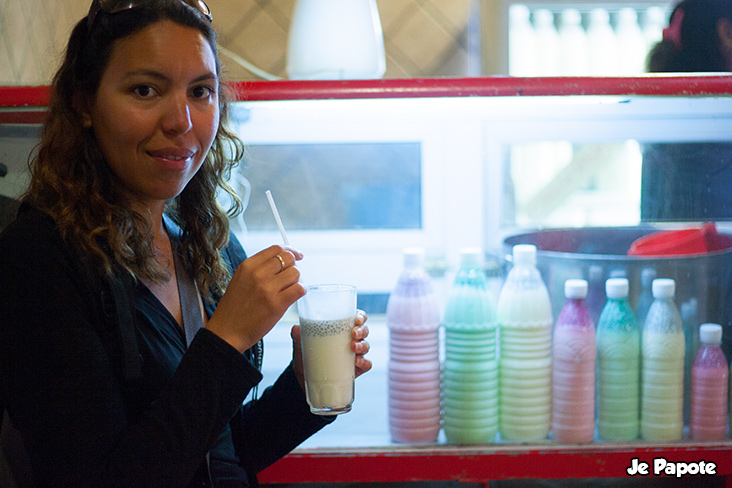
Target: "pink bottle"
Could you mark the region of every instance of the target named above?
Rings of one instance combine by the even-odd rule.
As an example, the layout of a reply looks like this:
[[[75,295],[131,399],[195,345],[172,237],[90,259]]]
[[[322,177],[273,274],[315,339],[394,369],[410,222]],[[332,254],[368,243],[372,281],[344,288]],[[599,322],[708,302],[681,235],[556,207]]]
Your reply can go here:
[[[722,327],[717,324],[702,324],[699,330],[701,344],[693,363],[691,377],[691,405],[690,432],[692,440],[699,441],[711,441],[725,439],[727,431],[727,420],[729,373],[729,368],[726,357],[721,349]]]
[[[560,313],[554,328],[552,344],[552,437],[558,443],[587,443],[593,441],[595,426],[594,412],[595,392],[595,369],[596,347],[594,326],[588,310],[584,302],[587,295],[588,283],[584,280],[569,279],[565,283],[565,293],[566,301]]]
[[[403,250],[404,268],[394,290],[389,297],[386,320],[389,331],[389,363],[388,368],[389,424],[392,441],[402,443],[428,443],[436,441],[441,427],[440,396],[439,327],[440,323],[439,308],[429,277],[423,268],[424,250],[420,248],[407,248]]]

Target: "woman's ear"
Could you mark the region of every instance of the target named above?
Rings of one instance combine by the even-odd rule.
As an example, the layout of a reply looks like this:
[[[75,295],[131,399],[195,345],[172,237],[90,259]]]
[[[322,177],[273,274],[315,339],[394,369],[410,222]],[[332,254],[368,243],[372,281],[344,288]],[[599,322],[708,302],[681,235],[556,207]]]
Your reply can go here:
[[[73,98],[73,107],[80,116],[82,120],[82,124],[84,128],[88,128],[92,127],[92,123],[90,111],[90,104],[88,101],[88,97],[80,94],[76,94]]]
[[[722,18],[717,21],[717,32],[720,43],[720,46],[722,53],[726,60],[727,70],[732,72],[732,22],[730,19]]]

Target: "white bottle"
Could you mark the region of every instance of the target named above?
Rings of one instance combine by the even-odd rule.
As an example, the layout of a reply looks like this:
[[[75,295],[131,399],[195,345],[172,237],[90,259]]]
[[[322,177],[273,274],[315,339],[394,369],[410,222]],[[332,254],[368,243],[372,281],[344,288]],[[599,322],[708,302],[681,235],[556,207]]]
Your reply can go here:
[[[560,44],[560,58],[561,74],[564,76],[588,76],[590,71],[589,64],[589,49],[587,37],[581,23],[582,21],[581,13],[577,9],[569,8],[562,11],[560,18],[560,24],[558,29]]]
[[[663,30],[666,25],[666,15],[663,9],[658,6],[652,6],[647,8],[642,17],[642,22],[641,26],[644,37],[646,41],[646,45],[648,50],[652,49],[662,38]]]
[[[514,76],[535,76],[537,60],[536,49],[536,37],[530,21],[530,12],[527,6],[520,4],[512,4],[509,9],[509,75]]]
[[[652,284],[654,300],[649,310],[643,329],[641,351],[641,437],[645,440],[658,442],[677,441],[681,439],[684,425],[683,417],[685,338],[680,312],[674,302],[675,281],[671,279],[655,279]]]
[[[513,266],[501,290],[497,307],[499,332],[500,435],[503,440],[522,441],[537,441],[548,437],[551,419],[551,338],[553,319],[551,304],[547,289],[536,266],[536,246],[527,244],[520,244],[513,247]]]
[[[554,14],[548,9],[538,9],[533,12],[533,23],[536,40],[537,63],[536,64],[536,76],[542,76],[551,77],[560,75],[560,51],[559,36],[554,23]]]
[[[633,8],[625,7],[618,11],[616,28],[615,30],[618,41],[618,55],[619,69],[618,74],[625,76],[636,76],[645,72],[645,60],[648,50],[647,43],[639,24],[637,13]]]
[[[617,75],[618,66],[618,53],[617,40],[614,32],[610,24],[610,17],[608,11],[603,8],[594,8],[590,12],[587,34],[589,47],[590,67],[590,75],[595,76],[610,76]]]

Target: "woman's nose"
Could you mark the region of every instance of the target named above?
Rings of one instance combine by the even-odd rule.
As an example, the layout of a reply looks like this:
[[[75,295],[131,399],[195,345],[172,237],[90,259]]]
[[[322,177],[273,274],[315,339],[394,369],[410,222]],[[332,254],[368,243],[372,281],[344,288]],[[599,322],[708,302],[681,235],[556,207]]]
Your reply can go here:
[[[166,107],[162,122],[162,127],[164,132],[176,135],[188,132],[192,127],[192,122],[190,108],[187,97],[181,96],[171,96]]]

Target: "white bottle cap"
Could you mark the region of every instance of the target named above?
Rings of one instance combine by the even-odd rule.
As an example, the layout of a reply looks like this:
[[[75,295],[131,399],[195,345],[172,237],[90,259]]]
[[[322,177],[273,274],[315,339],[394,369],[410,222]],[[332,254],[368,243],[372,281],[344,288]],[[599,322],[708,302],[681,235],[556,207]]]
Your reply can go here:
[[[582,299],[586,298],[588,290],[588,281],[581,279],[569,279],[565,281],[565,297],[569,299]]]
[[[673,298],[675,294],[675,282],[673,279],[662,278],[653,280],[652,285],[652,292],[654,298]]]
[[[405,269],[415,269],[422,266],[424,262],[425,252],[424,248],[418,247],[408,247],[403,249],[403,264]]]
[[[700,342],[705,343],[720,344],[722,337],[722,326],[718,324],[710,323],[705,323],[700,326],[699,331]]]
[[[606,281],[606,293],[607,297],[611,299],[615,299],[626,298],[629,292],[629,282],[627,278],[611,278]]]
[[[531,244],[518,244],[513,247],[513,265],[536,265],[536,246]]]
[[[481,268],[483,264],[483,253],[482,249],[475,247],[460,248],[460,267],[466,269]]]

